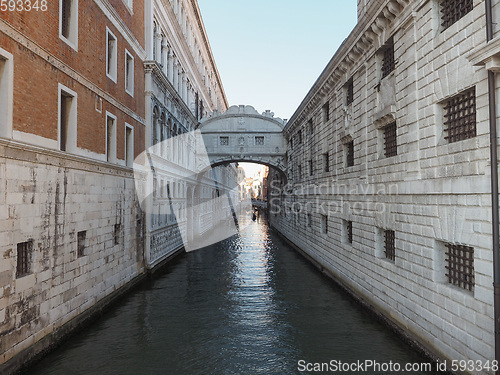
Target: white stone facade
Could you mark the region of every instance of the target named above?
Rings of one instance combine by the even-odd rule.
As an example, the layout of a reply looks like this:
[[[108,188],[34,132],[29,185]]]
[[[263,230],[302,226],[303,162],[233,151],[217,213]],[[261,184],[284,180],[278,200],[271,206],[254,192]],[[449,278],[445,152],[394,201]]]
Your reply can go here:
[[[1,332],[0,363],[4,363],[42,338],[55,332],[72,319],[83,313],[105,297],[122,287],[144,271],[144,218],[137,202],[133,174],[129,169],[64,154],[58,151],[49,151],[22,144],[0,141],[0,178],[3,192],[0,196],[0,253],[2,257],[0,264],[0,328]],[[16,247],[25,242],[31,242],[32,250],[28,254],[29,274],[22,277],[16,274]],[[81,232],[86,232],[82,248],[78,249],[78,239]]]
[[[489,361],[494,360],[493,281],[487,70],[470,61],[471,50],[486,45],[484,2],[473,1],[473,9],[446,29],[441,26],[440,1],[397,1],[371,2],[369,8],[359,10],[358,24],[338,51],[284,129],[288,142],[288,185],[276,172],[270,171],[271,224],[348,288],[408,333],[418,342],[441,358]],[[445,102],[470,88],[475,88],[476,135],[450,144],[445,123]],[[448,280],[446,244],[473,247],[473,287],[469,290],[450,284]],[[385,126],[396,122],[396,156],[386,156]],[[384,50],[394,47],[394,70],[383,77]],[[391,260],[386,254],[386,230],[394,233],[395,256]]]
[[[207,171],[200,176],[198,167],[201,162],[198,152],[204,150],[204,145],[199,143],[195,134],[199,119],[216,110],[224,112],[228,106],[219,75],[208,42],[197,3],[179,0],[167,2],[150,0],[146,2],[146,41],[148,57],[145,63],[146,79],[146,149],[155,170],[147,183],[152,184],[155,198],[146,210],[146,243],[149,267],[153,267],[187,244],[183,240],[201,236],[232,214],[231,210],[223,209],[224,215],[216,215],[215,198],[225,194],[236,186],[237,174],[235,166],[223,166]]]

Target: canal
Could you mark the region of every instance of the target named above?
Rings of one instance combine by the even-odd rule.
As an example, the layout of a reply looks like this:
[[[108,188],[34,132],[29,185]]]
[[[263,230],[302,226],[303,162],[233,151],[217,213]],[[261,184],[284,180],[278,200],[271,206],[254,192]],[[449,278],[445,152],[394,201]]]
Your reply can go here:
[[[159,276],[145,282],[91,326],[74,335],[59,348],[26,372],[33,375],[136,374],[167,374],[178,375],[233,374],[398,373],[371,369],[363,371],[312,372],[306,370],[306,365],[335,361],[353,364],[360,360],[373,360],[380,364],[399,363],[403,366],[408,363],[424,363],[430,360],[421,357],[388,328],[382,325],[300,255],[293,250],[269,229],[264,219],[260,218],[247,226],[240,234],[213,246],[182,255],[166,267]],[[427,373],[415,370],[413,374]]]

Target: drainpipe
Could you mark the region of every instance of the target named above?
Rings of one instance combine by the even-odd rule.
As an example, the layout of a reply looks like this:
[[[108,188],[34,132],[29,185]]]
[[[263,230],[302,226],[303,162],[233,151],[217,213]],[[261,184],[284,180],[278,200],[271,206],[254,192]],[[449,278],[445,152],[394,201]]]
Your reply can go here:
[[[500,265],[499,242],[499,209],[498,186],[498,161],[496,111],[496,97],[495,72],[488,69],[488,85],[489,107],[490,148],[491,168],[491,183],[492,205],[492,223],[493,261],[494,311],[495,345],[495,359],[500,362]],[[491,41],[493,37],[492,0],[485,0],[486,12],[486,24],[487,42]],[[500,370],[495,373],[500,375]]]

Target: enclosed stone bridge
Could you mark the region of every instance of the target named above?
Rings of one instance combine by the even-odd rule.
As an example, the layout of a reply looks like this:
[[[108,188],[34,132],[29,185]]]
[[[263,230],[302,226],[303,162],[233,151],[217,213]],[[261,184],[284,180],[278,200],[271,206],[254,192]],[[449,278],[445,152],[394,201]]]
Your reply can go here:
[[[283,129],[286,122],[279,118],[275,118],[273,113],[269,111],[259,114],[252,106],[243,106],[232,106],[224,113],[213,112],[210,116],[202,120],[200,124],[200,129],[211,166],[237,162],[252,162],[266,165],[272,167],[285,174],[286,170],[286,158],[287,144],[283,134]]]

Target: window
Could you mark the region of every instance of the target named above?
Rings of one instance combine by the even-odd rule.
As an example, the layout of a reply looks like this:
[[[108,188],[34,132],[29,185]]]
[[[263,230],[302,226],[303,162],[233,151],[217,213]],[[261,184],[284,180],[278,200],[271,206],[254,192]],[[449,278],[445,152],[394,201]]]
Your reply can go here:
[[[321,215],[321,229],[323,234],[328,234],[328,219],[327,215]]]
[[[302,142],[302,134],[301,130],[298,130],[297,135],[297,140],[298,144],[301,144]]]
[[[450,26],[463,17],[473,9],[473,0],[445,0],[440,2],[441,12],[441,18],[443,30],[447,29]]]
[[[114,227],[114,244],[117,245],[120,243],[121,231],[121,224],[115,224]]]
[[[59,0],[59,5],[60,9],[59,16],[59,34],[60,38],[74,49],[77,50],[78,46],[78,0]]]
[[[307,124],[308,124],[308,130],[310,135],[312,135],[314,131],[313,122],[312,118],[310,119],[309,120]]]
[[[133,166],[134,158],[134,135],[133,130],[134,130],[132,126],[126,123],[125,128],[125,164],[130,167]]]
[[[309,161],[309,168],[310,176],[313,176],[314,172],[314,164],[312,159],[310,160]]]
[[[346,243],[352,244],[353,242],[353,225],[352,221],[348,221],[346,220],[344,221],[345,229],[345,240],[348,242]]]
[[[19,243],[17,245],[17,258],[16,279],[27,275],[31,273],[31,260],[33,248],[33,240],[28,240],[30,241]]]
[[[329,153],[324,153],[323,156],[323,164],[324,172],[329,172]]]
[[[108,112],[106,118],[106,157],[108,162],[116,162],[116,117]]]
[[[310,227],[308,228],[312,227],[312,217],[311,213],[307,213],[307,227]]]
[[[449,243],[445,244],[446,248],[446,269],[447,271],[446,276],[450,284],[454,285],[467,290],[472,291],[475,283],[474,274],[474,247],[452,244]]]
[[[330,116],[329,113],[329,102],[328,102],[324,104],[322,108],[323,120],[324,124],[325,123],[328,121],[329,121]]]
[[[354,143],[352,140],[345,145],[346,157],[346,166],[349,167],[354,166]]]
[[[395,122],[386,126],[381,130],[383,130],[384,140],[384,153],[386,157],[391,157],[397,155],[397,129],[396,124]]]
[[[229,144],[229,137],[225,136],[221,136],[220,139],[220,145],[223,146],[228,146]]]
[[[3,108],[0,111],[0,137],[11,138],[12,136],[13,110],[13,56],[8,52],[0,48],[0,108]]]
[[[125,88],[126,92],[130,94],[132,96],[134,96],[134,59],[132,55],[126,49],[125,52]]]
[[[116,83],[117,81],[117,40],[114,34],[107,28],[106,29],[106,73],[108,77]]]
[[[473,87],[448,100],[444,104],[444,114],[445,138],[451,143],[470,138],[476,137],[476,112],[475,87]]]
[[[383,48],[382,51],[382,79],[389,75],[395,68],[394,49],[394,45],[392,37]]]
[[[255,145],[264,145],[264,136],[256,136],[255,139]]]
[[[353,100],[354,92],[353,79],[351,78],[346,84],[344,88],[345,94],[345,105],[348,106],[352,104]]]
[[[302,172],[301,165],[298,165],[298,170],[297,168],[298,176],[298,180],[300,180],[302,176]]]
[[[392,230],[384,230],[384,249],[385,257],[390,260],[393,261],[395,260],[395,232]]]
[[[77,255],[78,257],[82,257],[85,255],[86,239],[86,231],[81,231],[77,233]]]
[[[62,151],[75,152],[77,145],[76,143],[77,139],[77,94],[73,91],[59,84],[58,88],[59,94],[59,125],[58,129],[59,143],[59,149]]]

